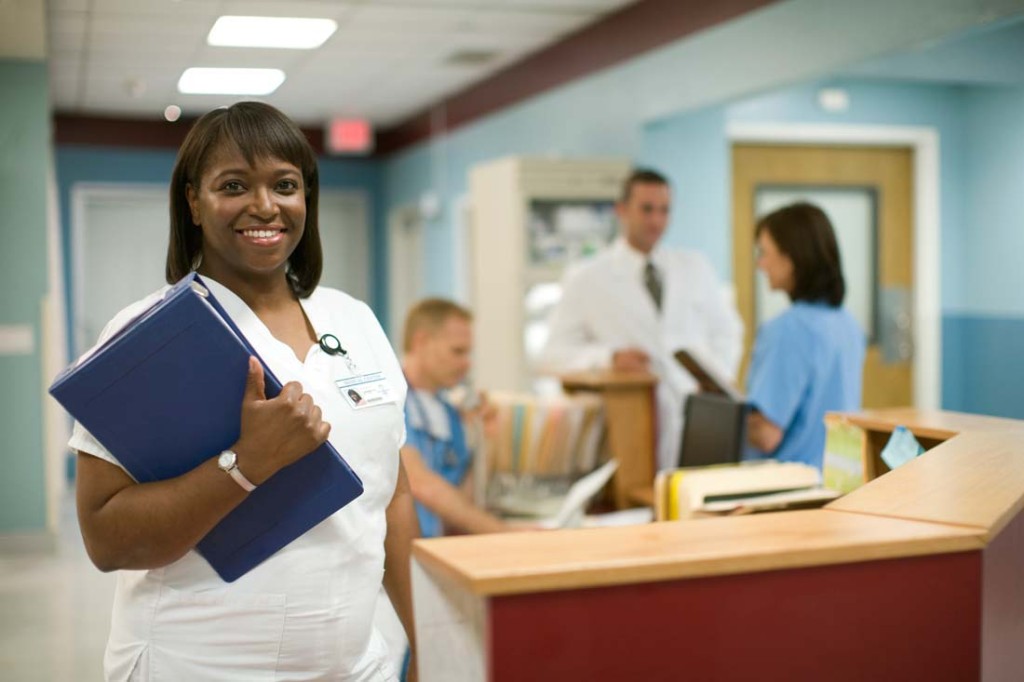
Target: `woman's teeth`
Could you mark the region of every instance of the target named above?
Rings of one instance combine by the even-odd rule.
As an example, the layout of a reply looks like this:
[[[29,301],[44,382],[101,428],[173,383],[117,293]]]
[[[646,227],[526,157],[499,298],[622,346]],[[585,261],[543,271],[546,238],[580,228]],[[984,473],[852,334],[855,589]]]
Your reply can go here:
[[[246,230],[242,232],[245,236],[253,238],[270,238],[280,233],[276,230]]]

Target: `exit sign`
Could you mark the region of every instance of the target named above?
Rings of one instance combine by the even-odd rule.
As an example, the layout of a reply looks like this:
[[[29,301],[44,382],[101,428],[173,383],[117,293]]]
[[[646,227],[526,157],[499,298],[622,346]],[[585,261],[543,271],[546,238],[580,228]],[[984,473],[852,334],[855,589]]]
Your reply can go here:
[[[328,123],[325,143],[327,153],[338,155],[362,155],[369,154],[373,149],[373,132],[371,124],[364,119],[335,118]]]

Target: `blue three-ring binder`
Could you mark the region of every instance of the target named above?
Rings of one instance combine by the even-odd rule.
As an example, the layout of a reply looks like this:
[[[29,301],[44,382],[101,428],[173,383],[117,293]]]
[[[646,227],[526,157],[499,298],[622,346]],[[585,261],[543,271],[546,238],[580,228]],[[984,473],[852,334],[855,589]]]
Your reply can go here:
[[[241,408],[250,356],[259,356],[198,276],[192,273],[171,287],[162,299],[133,320],[88,357],[64,371],[49,389],[55,399],[105,446],[140,484],[180,476],[234,444],[239,437]],[[328,442],[264,482],[222,520],[195,547],[225,581],[232,582],[363,493],[362,481]],[[263,362],[266,395],[270,399],[279,393],[282,385]]]

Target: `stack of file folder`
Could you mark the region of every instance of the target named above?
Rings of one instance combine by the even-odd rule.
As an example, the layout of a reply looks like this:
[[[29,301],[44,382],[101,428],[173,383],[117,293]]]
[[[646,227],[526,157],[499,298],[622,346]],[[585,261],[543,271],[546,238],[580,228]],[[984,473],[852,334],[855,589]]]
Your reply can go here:
[[[484,447],[485,505],[499,514],[538,517],[554,515],[563,505],[576,483],[596,471],[601,463],[606,461],[604,412],[601,398],[590,395],[547,397],[514,393],[492,393],[489,398],[497,410],[497,425]],[[580,516],[585,503],[599,491],[595,488],[578,501]],[[605,467],[605,475],[598,478],[602,487],[614,471],[614,467]]]
[[[49,391],[122,465],[137,482],[144,483],[178,477],[234,445],[240,434],[240,415],[250,356],[260,357],[198,276],[193,272],[168,290],[161,300],[126,325],[121,331],[59,375]],[[196,549],[226,582],[235,580],[363,493],[362,482],[329,441],[261,484],[198,543]],[[277,396],[283,386],[264,362],[266,398]]]
[[[576,477],[591,471],[598,465],[605,430],[603,406],[599,397],[586,395],[543,398],[528,394],[504,393],[495,392],[489,396],[496,408],[498,424],[495,437],[487,443],[488,471],[503,473]]]

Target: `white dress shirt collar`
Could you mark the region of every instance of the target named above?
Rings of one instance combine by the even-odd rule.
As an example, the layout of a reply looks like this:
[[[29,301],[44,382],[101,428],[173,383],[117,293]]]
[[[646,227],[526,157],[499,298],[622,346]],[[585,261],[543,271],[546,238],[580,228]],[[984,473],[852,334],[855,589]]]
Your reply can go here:
[[[623,236],[619,236],[611,245],[617,261],[623,264],[632,271],[642,273],[649,259],[663,273],[665,268],[661,262],[662,258],[662,250],[659,245],[656,245],[649,254],[645,254],[632,247]]]

